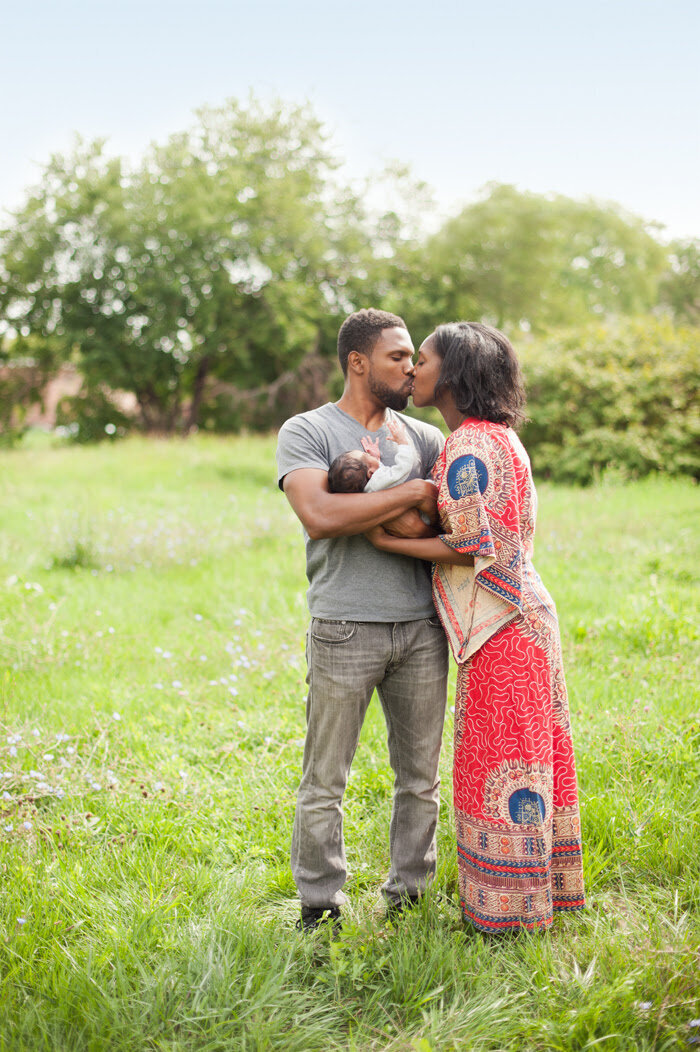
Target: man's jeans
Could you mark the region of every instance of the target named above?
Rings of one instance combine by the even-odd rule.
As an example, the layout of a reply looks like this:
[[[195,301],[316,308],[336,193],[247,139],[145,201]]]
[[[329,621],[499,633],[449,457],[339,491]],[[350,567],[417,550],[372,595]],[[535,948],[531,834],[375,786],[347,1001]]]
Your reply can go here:
[[[446,638],[437,617],[424,620],[388,623],[312,620],[307,637],[308,684],[307,727],[302,779],[298,794],[292,842],[292,870],[302,905],[316,907],[340,905],[346,900],[342,890],[347,875],[343,831],[342,800],[365,715],[375,686],[383,708],[388,731],[389,757],[395,776],[390,836],[391,870],[382,890],[389,902],[420,892],[435,871],[436,853],[435,836],[439,805],[438,766],[445,710],[448,662]]]

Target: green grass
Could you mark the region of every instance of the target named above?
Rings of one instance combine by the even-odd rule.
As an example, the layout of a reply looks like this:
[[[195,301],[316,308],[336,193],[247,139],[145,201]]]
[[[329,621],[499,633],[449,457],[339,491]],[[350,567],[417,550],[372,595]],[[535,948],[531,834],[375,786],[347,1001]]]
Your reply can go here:
[[[697,689],[697,489],[686,481],[657,480],[579,490],[541,486],[536,564],[559,605],[579,770],[589,905],[582,916],[556,919],[552,933],[493,941],[463,926],[457,905],[455,852],[450,807],[450,724],[445,734],[439,873],[430,896],[393,928],[383,923],[377,896],[387,868],[391,780],[380,708],[372,705],[345,799],[350,902],[341,939],[300,938],[288,850],[304,726],[305,578],[300,528],[275,484],[272,439],[202,439],[69,449],[39,443],[0,455],[0,1050],[245,1050],[652,1049],[687,1048],[700,1033],[700,719]]]

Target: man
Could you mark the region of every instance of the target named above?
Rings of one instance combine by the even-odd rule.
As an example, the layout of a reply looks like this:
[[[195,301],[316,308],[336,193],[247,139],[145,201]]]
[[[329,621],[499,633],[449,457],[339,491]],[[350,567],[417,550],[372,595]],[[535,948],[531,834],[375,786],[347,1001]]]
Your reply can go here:
[[[435,487],[425,479],[442,449],[443,439],[437,428],[401,417],[418,454],[420,476],[380,493],[330,494],[326,472],[336,456],[370,438],[379,442],[382,462],[392,464],[397,446],[389,440],[385,424],[407,405],[414,375],[412,342],[402,318],[379,310],[361,310],[345,319],[338,336],[338,357],[346,380],[341,400],[289,419],[280,430],[277,455],[279,482],[305,529],[309,606],[312,619],[307,638],[308,685],[307,726],[302,779],[298,793],[292,843],[292,870],[301,901],[301,928],[308,932],[328,920],[338,925],[347,875],[342,822],[342,801],[364,717],[375,686],[378,692],[388,728],[389,757],[395,776],[390,836],[391,869],[382,890],[391,912],[417,900],[435,870],[435,835],[439,802],[438,764],[446,698],[447,652],[445,636],[435,614],[428,575],[421,561],[381,553],[362,534],[371,527],[395,519],[395,529],[426,530],[417,510],[434,511]]]

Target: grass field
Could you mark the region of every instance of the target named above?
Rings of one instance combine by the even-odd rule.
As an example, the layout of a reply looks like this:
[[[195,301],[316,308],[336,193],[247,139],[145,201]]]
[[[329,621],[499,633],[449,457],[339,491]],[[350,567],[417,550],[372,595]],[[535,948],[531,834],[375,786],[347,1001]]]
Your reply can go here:
[[[340,940],[300,937],[288,849],[304,727],[305,580],[300,528],[275,484],[272,440],[197,438],[186,443],[131,441],[99,448],[23,448],[0,455],[0,927],[0,1050],[245,1050],[672,1049],[700,1044],[700,720],[697,686],[698,489],[686,481],[656,480],[578,490],[541,486],[536,564],[559,606],[580,780],[589,908],[581,915],[556,920],[552,933],[493,941],[463,926],[458,909],[450,796],[451,722],[445,732],[439,872],[431,895],[392,928],[383,920],[377,893],[387,868],[391,780],[380,708],[372,705],[345,800],[350,904]]]

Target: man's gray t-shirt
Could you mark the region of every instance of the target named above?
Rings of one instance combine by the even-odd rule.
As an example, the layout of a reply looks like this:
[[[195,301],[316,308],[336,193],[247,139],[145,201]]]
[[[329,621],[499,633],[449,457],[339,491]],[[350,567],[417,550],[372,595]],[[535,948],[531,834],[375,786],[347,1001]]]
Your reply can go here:
[[[307,599],[311,615],[317,618],[371,622],[411,621],[434,616],[428,562],[377,550],[363,535],[311,540],[305,532],[308,586]],[[397,447],[390,439],[385,426],[374,432],[369,432],[333,402],[293,417],[280,428],[277,451],[279,487],[288,473],[301,468],[328,469],[335,458],[348,450],[361,448],[361,439],[368,436],[379,442],[382,464],[393,465]],[[395,418],[402,422],[418,454],[416,466],[411,477],[427,477],[444,446],[444,438],[437,428],[386,409],[387,419]]]

